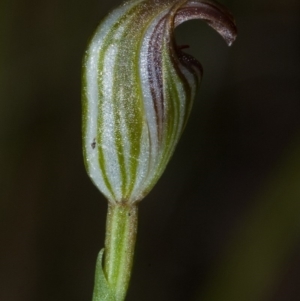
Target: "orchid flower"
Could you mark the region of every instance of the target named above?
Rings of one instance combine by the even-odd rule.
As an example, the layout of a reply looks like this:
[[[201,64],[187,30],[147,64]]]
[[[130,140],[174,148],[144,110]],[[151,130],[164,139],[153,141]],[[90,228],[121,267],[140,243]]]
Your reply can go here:
[[[236,27],[232,15],[221,5],[209,0],[131,0],[123,4],[111,12],[100,24],[90,42],[84,58],[83,67],[83,148],[86,169],[92,181],[108,200],[109,206],[104,254],[104,267],[102,268],[102,251],[97,262],[94,301],[107,300],[121,301],[125,299],[130,277],[137,225],[137,205],[151,190],[162,174],[172,155],[189,117],[196,91],[200,83],[202,75],[202,66],[197,60],[183,51],[183,47],[177,46],[174,36],[174,29],[183,22],[193,19],[201,19],[218,32],[230,46],[236,37]]]

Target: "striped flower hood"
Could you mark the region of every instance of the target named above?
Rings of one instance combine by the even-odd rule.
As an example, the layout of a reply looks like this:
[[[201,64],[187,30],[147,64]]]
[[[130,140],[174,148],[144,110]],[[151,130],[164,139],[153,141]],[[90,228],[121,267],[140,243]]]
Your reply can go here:
[[[192,19],[203,19],[221,35],[230,46],[236,35],[236,27],[232,16],[224,7],[211,1],[201,0],[132,0],[125,3],[110,13],[98,27],[86,51],[83,67],[83,134],[84,155],[86,168],[93,182],[111,203],[124,202],[133,203],[141,200],[153,187],[163,172],[174,151],[189,116],[195,94],[202,76],[202,68],[200,63],[177,46],[174,37],[174,28],[183,22]]]

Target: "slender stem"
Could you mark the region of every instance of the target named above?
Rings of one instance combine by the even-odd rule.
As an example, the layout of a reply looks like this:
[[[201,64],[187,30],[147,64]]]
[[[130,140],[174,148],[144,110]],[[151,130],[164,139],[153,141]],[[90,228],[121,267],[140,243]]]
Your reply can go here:
[[[125,298],[130,279],[134,253],[137,229],[137,220],[138,210],[137,205],[123,204],[109,204],[108,209],[106,229],[104,268],[104,272],[109,285],[115,293],[115,301],[123,301]]]

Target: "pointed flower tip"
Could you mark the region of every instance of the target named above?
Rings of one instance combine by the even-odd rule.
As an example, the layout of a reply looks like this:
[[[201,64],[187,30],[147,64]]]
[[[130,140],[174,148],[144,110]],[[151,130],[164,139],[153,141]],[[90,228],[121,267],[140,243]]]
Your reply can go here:
[[[199,62],[176,45],[174,37],[174,28],[180,24],[191,19],[200,19],[205,21],[221,35],[230,46],[236,38],[236,27],[232,16],[222,5],[206,0],[132,0],[126,2],[107,16],[97,29],[89,45],[85,56],[83,70],[83,139],[85,163],[89,175],[94,183],[111,202],[136,202],[142,199],[153,187],[163,172],[172,155],[188,119],[196,91],[202,76],[202,68]]]
[[[230,47],[235,40],[237,35],[237,30],[234,18],[232,14],[228,11],[226,7],[214,1],[202,0],[185,0],[182,4],[176,13],[175,22],[175,27],[184,22],[193,19],[200,19],[207,22],[207,24],[217,31],[224,39]]]

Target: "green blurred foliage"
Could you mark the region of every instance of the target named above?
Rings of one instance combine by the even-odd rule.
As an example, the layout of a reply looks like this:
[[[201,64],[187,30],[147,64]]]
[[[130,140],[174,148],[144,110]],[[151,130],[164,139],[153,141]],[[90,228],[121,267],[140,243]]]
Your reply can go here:
[[[189,51],[203,63],[204,79],[191,118],[173,159],[159,183],[141,205],[136,258],[128,300],[188,300],[293,301],[298,299],[300,266],[299,247],[299,143],[300,117],[299,2],[295,0],[279,1],[248,1],[226,0],[222,1],[236,16],[239,37],[231,49],[209,28],[200,22],[190,22],[177,29],[177,44],[190,44]],[[81,61],[88,40],[100,19],[120,1],[39,1],[1,0],[0,5],[0,140],[0,300],[9,301],[91,300],[95,264],[98,251],[103,247],[106,209],[106,202],[89,180],[84,170],[81,152],[81,119],[80,90]]]
[[[274,168],[273,173],[268,182],[259,192],[254,204],[243,217],[234,231],[234,235],[228,242],[224,253],[211,272],[206,290],[200,293],[200,300],[206,301],[223,300],[233,301],[243,300],[247,301],[256,300],[268,300],[276,290],[277,285],[282,281],[282,273],[286,272],[286,268],[292,254],[300,239],[300,225],[299,221],[300,211],[300,187],[299,183],[300,177],[300,134],[288,147],[281,162]],[[280,300],[297,300],[297,295],[286,295]],[[296,283],[300,279],[298,273]]]

